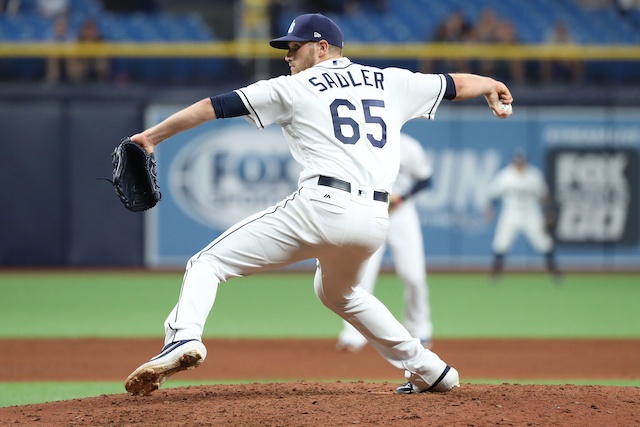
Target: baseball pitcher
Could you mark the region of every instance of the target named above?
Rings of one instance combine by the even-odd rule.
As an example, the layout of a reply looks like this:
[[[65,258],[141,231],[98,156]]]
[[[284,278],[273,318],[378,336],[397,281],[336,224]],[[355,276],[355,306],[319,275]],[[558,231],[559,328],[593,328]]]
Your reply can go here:
[[[136,369],[125,381],[125,389],[132,395],[145,395],[155,390],[170,376],[179,371],[197,367],[207,357],[202,337],[206,320],[214,304],[219,284],[232,278],[277,268],[310,258],[318,260],[314,281],[315,293],[322,303],[356,328],[389,363],[405,372],[408,383],[396,389],[400,393],[431,391],[446,392],[459,385],[459,373],[437,355],[421,345],[378,299],[360,287],[367,261],[385,240],[389,224],[388,201],[400,162],[400,129],[406,121],[419,117],[433,119],[442,98],[459,100],[484,96],[490,108],[501,118],[508,115],[499,105],[512,103],[512,96],[504,84],[488,77],[464,74],[421,74],[398,68],[381,69],[354,63],[342,55],[343,33],[334,22],[321,14],[305,14],[294,19],[286,35],[269,42],[273,48],[282,49],[291,74],[257,82],[231,92],[203,99],[169,117],[162,122],[129,138],[152,153],[156,145],[176,134],[211,120],[243,116],[259,130],[274,123],[281,127],[293,157],[302,167],[297,191],[278,203],[232,226],[188,261],[177,303],[165,321],[165,346],[158,355]]]

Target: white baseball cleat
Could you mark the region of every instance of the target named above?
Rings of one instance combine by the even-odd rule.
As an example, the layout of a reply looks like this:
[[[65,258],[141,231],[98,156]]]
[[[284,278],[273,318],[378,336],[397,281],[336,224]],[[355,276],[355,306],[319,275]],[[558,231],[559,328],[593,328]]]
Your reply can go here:
[[[205,346],[199,340],[185,340],[175,342],[165,345],[159,354],[133,371],[125,381],[125,388],[130,395],[138,395],[142,396],[147,395],[156,390],[164,383],[167,378],[179,371],[194,369],[200,365],[206,357],[207,351]]]
[[[446,392],[450,391],[455,387],[459,387],[459,375],[457,370],[447,365],[443,372],[433,384],[428,384],[425,388],[421,389],[415,385],[410,381],[403,385],[396,388],[395,393],[400,394],[407,394],[429,392]]]

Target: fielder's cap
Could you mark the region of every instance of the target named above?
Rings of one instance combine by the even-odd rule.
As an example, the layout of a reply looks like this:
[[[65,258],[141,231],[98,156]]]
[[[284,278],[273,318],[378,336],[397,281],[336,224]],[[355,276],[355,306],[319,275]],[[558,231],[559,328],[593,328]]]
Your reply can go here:
[[[313,14],[304,14],[297,17],[293,20],[288,30],[287,35],[271,40],[270,45],[275,48],[280,49],[288,49],[288,42],[302,42],[326,40],[330,44],[342,48],[343,46],[343,33],[336,23],[329,18],[319,13]]]

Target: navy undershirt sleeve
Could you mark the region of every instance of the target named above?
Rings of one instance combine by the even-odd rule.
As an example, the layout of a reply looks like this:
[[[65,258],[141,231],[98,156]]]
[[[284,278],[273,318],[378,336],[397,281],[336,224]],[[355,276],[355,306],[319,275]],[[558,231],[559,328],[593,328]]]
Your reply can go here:
[[[431,186],[431,179],[430,177],[423,180],[416,181],[414,185],[410,190],[409,192],[401,196],[403,200],[405,200],[411,197],[422,190]]]
[[[217,118],[228,118],[249,115],[249,112],[239,96],[236,92],[230,92],[223,94],[214,96],[210,98],[213,107]]]
[[[448,74],[444,74],[447,83],[444,98],[448,100],[454,100],[457,95],[455,84],[452,77]]]

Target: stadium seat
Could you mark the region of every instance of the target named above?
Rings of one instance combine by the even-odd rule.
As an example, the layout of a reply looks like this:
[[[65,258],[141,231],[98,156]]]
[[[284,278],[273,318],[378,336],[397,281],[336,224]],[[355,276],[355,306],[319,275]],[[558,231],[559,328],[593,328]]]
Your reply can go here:
[[[544,43],[547,31],[558,21],[565,20],[576,43],[640,44],[640,11],[631,11],[624,17],[612,7],[595,10],[584,10],[573,0],[559,0],[539,2],[516,0],[395,0],[386,2],[386,11],[379,11],[363,2],[361,9],[353,15],[334,13],[329,14],[343,30],[347,42],[419,43],[429,41],[441,21],[454,11],[460,11],[473,23],[485,8],[493,8],[501,19],[511,19],[521,43]],[[140,42],[203,42],[217,40],[217,36],[198,13],[113,13],[105,11],[100,0],[71,0],[70,26],[76,30],[87,17],[95,17],[106,41],[117,42],[133,41]],[[115,62],[119,69],[141,78],[160,79],[172,76],[181,81],[202,78],[224,68],[218,60],[212,59],[203,67],[204,60],[185,60],[179,59],[145,60],[119,59]],[[40,16],[37,10],[37,0],[22,0],[17,16],[0,15],[0,41],[44,41],[52,28],[52,20]],[[632,78],[636,68],[620,62],[610,74],[616,78]],[[296,12],[288,9],[282,16],[278,26],[285,32]],[[593,69],[600,75],[601,70],[597,66]],[[24,75],[33,75],[33,65],[31,70]],[[207,75],[202,76],[204,67]],[[4,75],[0,69],[0,79]]]

